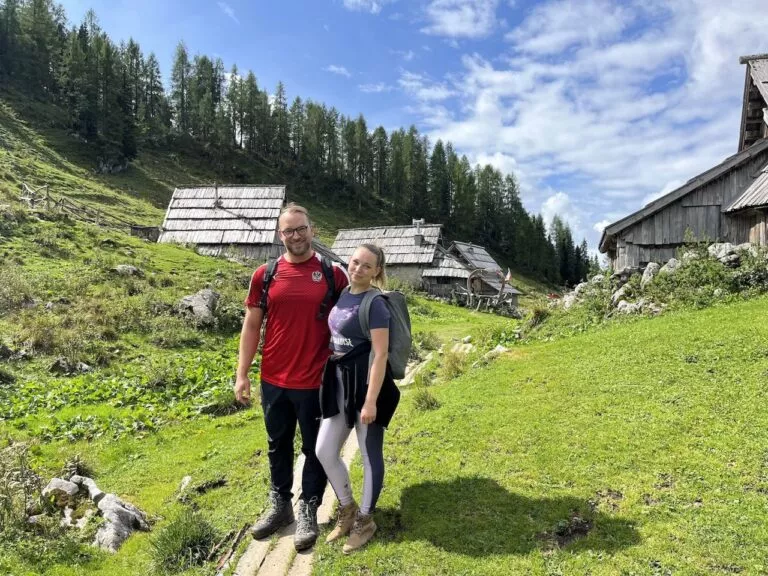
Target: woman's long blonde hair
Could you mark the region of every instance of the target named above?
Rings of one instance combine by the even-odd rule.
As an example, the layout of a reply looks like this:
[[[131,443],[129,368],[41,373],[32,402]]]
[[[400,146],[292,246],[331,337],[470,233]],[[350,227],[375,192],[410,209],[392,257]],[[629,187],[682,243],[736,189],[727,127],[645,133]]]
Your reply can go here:
[[[372,279],[372,285],[382,290],[386,289],[387,283],[387,278],[385,268],[385,255],[382,249],[378,246],[369,243],[365,243],[359,246],[367,250],[376,256],[377,260],[377,265],[380,269],[379,273]]]

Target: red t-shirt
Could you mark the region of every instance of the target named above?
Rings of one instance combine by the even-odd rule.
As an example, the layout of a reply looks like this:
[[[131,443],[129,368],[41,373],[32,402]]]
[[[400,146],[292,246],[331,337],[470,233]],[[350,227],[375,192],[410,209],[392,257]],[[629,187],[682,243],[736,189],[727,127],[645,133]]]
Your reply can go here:
[[[269,384],[292,389],[316,389],[320,387],[324,364],[331,352],[329,347],[330,337],[327,316],[319,320],[317,316],[327,291],[327,282],[323,273],[320,256],[316,253],[313,257],[302,263],[294,264],[281,257],[268,292],[268,317],[262,354],[261,378]],[[262,265],[253,273],[245,306],[260,307],[266,265]],[[337,294],[349,283],[346,274],[341,267],[333,265]]]

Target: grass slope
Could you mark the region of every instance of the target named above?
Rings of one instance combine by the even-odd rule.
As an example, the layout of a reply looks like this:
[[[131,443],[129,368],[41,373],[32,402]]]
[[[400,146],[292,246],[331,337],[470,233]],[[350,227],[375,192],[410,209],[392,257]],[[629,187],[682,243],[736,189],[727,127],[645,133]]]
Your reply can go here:
[[[764,409],[768,388],[768,298],[761,299],[630,322],[551,343],[519,347],[487,367],[429,389],[442,405],[432,412],[415,409],[413,391],[406,392],[386,440],[387,477],[378,512],[379,536],[367,549],[350,557],[342,556],[339,546],[320,545],[314,574],[569,574],[620,575],[766,574],[765,543],[768,532],[764,521],[768,483],[768,419]],[[358,464],[352,479],[357,488],[362,484]]]

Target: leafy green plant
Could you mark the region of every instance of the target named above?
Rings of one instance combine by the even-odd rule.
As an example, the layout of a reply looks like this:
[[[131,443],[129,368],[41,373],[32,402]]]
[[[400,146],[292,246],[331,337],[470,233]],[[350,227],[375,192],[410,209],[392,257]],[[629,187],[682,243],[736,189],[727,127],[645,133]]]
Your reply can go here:
[[[9,266],[0,266],[0,314],[20,308],[25,304],[33,301],[33,292],[31,283],[24,273],[22,269]]]

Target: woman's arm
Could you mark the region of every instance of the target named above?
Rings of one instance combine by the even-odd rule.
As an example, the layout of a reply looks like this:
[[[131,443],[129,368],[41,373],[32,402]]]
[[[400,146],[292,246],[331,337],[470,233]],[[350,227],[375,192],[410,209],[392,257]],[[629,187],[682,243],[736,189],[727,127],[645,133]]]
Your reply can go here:
[[[364,424],[370,424],[376,419],[376,402],[384,380],[388,358],[389,336],[389,328],[371,329],[371,336],[372,348],[374,356],[373,362],[369,371],[368,384],[368,388],[364,405],[361,412],[361,419]]]

